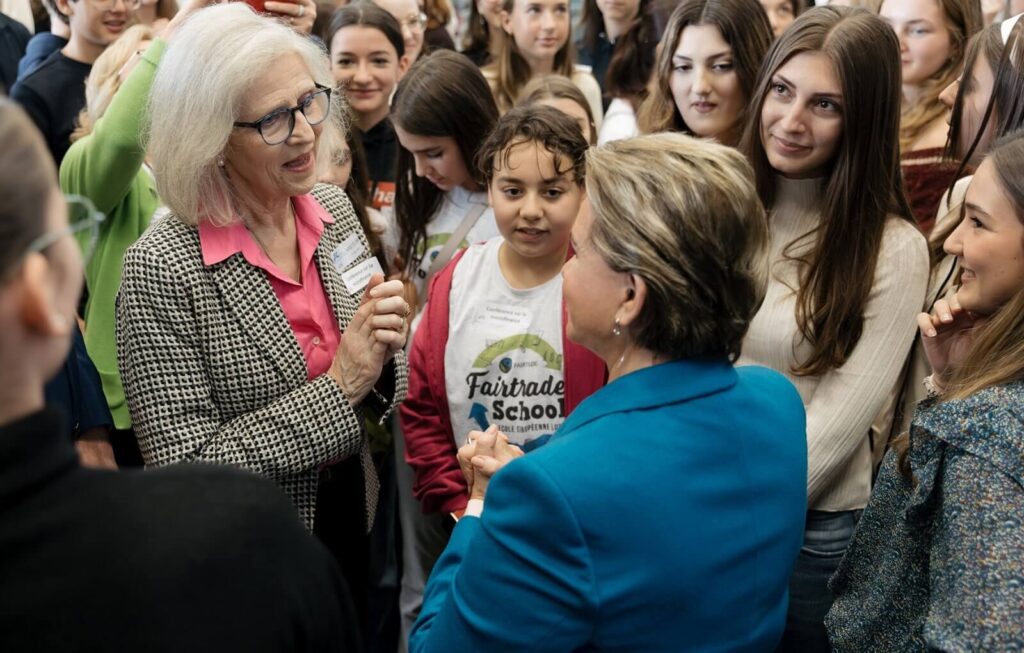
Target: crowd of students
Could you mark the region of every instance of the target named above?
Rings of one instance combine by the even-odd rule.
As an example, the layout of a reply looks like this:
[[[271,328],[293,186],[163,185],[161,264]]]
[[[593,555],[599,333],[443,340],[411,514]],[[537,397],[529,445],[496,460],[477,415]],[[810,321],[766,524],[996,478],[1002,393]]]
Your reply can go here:
[[[0,602],[0,637],[26,649],[480,651],[565,650],[924,651],[1014,650],[1024,645],[1024,28],[1017,0],[838,0],[816,8],[797,0],[585,0],[577,17],[568,0],[480,0],[455,8],[445,0],[295,1],[3,0],[0,10],[0,200],[0,288],[5,334],[0,343]],[[67,616],[97,586],[106,604]],[[221,625],[211,606],[229,604]]]

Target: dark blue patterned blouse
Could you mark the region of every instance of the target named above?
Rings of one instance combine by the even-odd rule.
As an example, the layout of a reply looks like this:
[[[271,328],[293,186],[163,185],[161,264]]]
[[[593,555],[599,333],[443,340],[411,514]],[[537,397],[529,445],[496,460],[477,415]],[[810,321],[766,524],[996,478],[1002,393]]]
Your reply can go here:
[[[897,458],[892,451],[886,456],[872,496],[845,557],[829,585],[838,597],[825,621],[835,651],[849,651],[1024,651],[1024,381],[979,392],[968,399],[938,403],[933,399],[920,403],[911,427],[910,463],[916,485],[904,478],[897,468]]]

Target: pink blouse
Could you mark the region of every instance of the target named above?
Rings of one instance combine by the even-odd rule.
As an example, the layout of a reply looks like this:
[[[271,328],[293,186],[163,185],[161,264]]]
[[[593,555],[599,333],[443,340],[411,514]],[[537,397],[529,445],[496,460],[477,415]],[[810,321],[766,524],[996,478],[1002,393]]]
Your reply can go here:
[[[308,378],[312,379],[328,371],[340,342],[341,334],[314,259],[314,253],[326,224],[334,223],[333,218],[310,194],[292,197],[292,204],[295,211],[301,275],[301,280],[291,279],[274,264],[240,220],[225,227],[219,227],[204,221],[198,226],[203,261],[206,266],[214,265],[240,252],[248,263],[264,271],[305,358]]]

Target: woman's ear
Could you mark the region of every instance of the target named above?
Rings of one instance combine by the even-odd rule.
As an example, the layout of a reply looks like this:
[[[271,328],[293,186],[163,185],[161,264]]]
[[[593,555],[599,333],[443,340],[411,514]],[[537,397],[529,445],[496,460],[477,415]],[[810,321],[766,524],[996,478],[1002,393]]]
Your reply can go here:
[[[503,31],[512,39],[513,36],[511,13],[505,10],[501,10],[501,26]]]
[[[626,281],[623,291],[623,301],[616,316],[620,325],[626,327],[638,318],[642,311],[647,297],[647,286],[643,278],[635,274],[630,273],[625,275]]]
[[[401,80],[404,76],[408,69],[410,65],[409,59],[408,55],[403,55],[399,58],[398,65],[398,79]]]
[[[71,333],[71,322],[56,308],[51,275],[51,267],[45,256],[38,253],[31,253],[27,257],[14,283],[19,286],[16,309],[27,329],[32,332],[44,337],[64,337]]]

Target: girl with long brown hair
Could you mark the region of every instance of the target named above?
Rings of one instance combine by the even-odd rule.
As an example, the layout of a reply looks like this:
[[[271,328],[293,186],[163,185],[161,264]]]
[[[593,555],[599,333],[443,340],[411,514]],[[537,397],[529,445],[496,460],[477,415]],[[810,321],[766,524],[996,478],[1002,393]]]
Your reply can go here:
[[[574,47],[572,43],[569,0],[504,0],[502,12],[502,39],[498,57],[483,70],[499,108],[503,112],[514,106],[522,89],[532,78],[547,74],[558,74],[569,78],[580,88],[590,105],[597,127],[600,128],[603,111],[600,86],[586,67],[577,67],[574,63]]]
[[[802,14],[770,50],[753,94],[754,105],[741,146],[752,162],[759,193],[770,215],[770,278],[766,298],[745,339],[740,364],[760,364],[786,374],[801,394],[807,413],[808,465],[808,514],[803,546],[790,583],[790,606],[781,651],[829,651],[823,620],[832,599],[826,585],[869,497],[872,471],[869,431],[874,417],[895,389],[913,338],[913,319],[923,302],[928,270],[927,244],[914,226],[904,196],[898,163],[899,53],[894,33],[877,17],[861,9],[819,7]]]
[[[602,91],[606,109],[612,97],[607,83],[614,59],[627,60],[633,64],[632,77],[641,87],[646,83],[654,57],[654,52],[657,40],[652,10],[653,0],[584,0],[580,23],[582,33],[577,46],[577,56],[580,63],[589,66]],[[619,62],[620,69],[624,62]]]
[[[746,108],[751,98],[760,65],[772,42],[771,27],[757,0],[685,0],[673,11],[662,39],[650,92],[639,109],[638,120],[640,132],[678,131],[696,136],[713,138],[727,145],[736,145],[745,122]]]
[[[909,203],[916,219],[926,236],[933,227],[936,210],[943,192],[955,181],[958,165],[943,158],[948,131],[946,109],[940,99],[940,94],[957,76],[961,67],[967,42],[981,27],[981,12],[978,0],[884,0],[878,13],[894,30],[900,42],[903,99],[900,130],[901,163]]]
[[[1024,646],[1024,586],[1021,569],[1024,545],[1021,517],[1024,512],[1024,425],[1019,408],[1024,402],[1024,182],[1024,137],[1018,132],[996,147],[978,169],[967,190],[963,219],[945,243],[945,251],[956,258],[963,275],[954,291],[917,319],[933,374],[925,380],[930,396],[919,406],[908,434],[897,440],[887,456],[863,519],[833,582],[837,597],[827,622],[835,651],[1017,650]]]
[[[502,0],[473,0],[470,4],[470,12],[465,34],[462,45],[462,53],[471,59],[477,65],[482,67],[492,62],[497,56],[502,39],[501,12]]]

